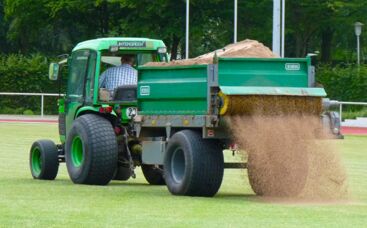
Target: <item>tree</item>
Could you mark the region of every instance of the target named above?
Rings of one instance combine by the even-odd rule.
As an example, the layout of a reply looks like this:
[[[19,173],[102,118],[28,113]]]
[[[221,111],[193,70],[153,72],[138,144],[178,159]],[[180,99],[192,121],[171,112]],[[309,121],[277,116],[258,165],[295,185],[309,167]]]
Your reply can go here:
[[[308,52],[312,52],[317,50],[321,50],[321,61],[326,62],[331,61],[333,48],[332,47],[338,46],[338,48],[346,48],[344,39],[353,34],[345,31],[351,31],[353,22],[367,11],[367,4],[365,1],[353,0],[304,0],[301,1],[288,1],[286,5],[287,9],[287,36],[291,38],[288,39],[288,56],[304,57]],[[337,40],[333,39],[338,36]]]
[[[87,39],[91,39],[108,35],[110,31],[110,17],[111,13],[109,9],[114,9],[113,3],[109,3],[105,0],[86,1],[80,0],[41,0],[37,1],[27,0],[5,0],[5,17],[9,24],[9,29],[7,33],[7,38],[19,51],[23,53],[40,51],[47,54],[63,52],[69,52],[76,43]]]
[[[130,36],[163,39],[167,45],[173,59],[177,58],[178,54],[184,55],[184,49],[186,5],[186,0],[54,0],[0,0],[0,42],[2,51],[28,53],[40,52],[49,55],[54,55],[63,52],[69,52],[76,43],[84,40],[110,36]],[[298,1],[286,1],[286,57],[304,57],[308,52],[321,51],[320,61],[328,63],[332,60],[347,61],[352,60],[355,44],[352,24],[356,21],[363,21],[367,11],[367,2],[358,0],[302,0]],[[233,1],[223,0],[190,0],[190,56],[193,57],[224,46],[233,41]],[[258,40],[271,47],[272,31],[272,0],[238,0],[238,40],[248,38]],[[366,32],[361,35],[366,37]]]
[[[6,52],[8,51],[7,38],[6,40],[7,23],[5,22],[4,15],[4,4],[3,0],[0,0],[0,52]]]

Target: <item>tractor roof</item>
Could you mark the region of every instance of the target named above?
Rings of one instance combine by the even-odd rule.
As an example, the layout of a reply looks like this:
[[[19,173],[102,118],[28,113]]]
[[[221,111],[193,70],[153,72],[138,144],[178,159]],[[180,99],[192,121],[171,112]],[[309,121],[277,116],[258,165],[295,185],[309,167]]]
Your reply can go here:
[[[151,39],[145,38],[120,37],[112,37],[110,38],[102,38],[84,41],[77,44],[73,51],[84,49],[90,49],[98,51],[101,50],[106,50],[110,48],[110,46],[117,46],[122,43],[127,45],[126,50],[157,50],[157,48],[161,47],[165,47],[165,45],[162,40]],[[145,45],[140,45],[140,44],[144,44]]]

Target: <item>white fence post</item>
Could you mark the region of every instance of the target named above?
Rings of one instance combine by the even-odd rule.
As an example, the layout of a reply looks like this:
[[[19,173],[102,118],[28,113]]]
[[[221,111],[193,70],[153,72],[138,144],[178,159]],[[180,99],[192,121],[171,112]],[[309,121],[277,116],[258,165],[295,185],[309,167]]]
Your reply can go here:
[[[339,103],[339,114],[340,122],[342,122],[342,113],[343,109],[342,108],[343,104],[341,103]]]
[[[44,96],[42,93],[41,98],[41,115],[43,118],[44,114]]]

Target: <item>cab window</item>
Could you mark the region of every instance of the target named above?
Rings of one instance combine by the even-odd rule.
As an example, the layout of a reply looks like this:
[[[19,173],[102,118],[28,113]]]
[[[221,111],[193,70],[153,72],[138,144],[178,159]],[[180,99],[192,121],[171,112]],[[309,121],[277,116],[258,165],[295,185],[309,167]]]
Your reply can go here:
[[[108,52],[104,53],[102,53],[102,57],[101,62],[102,66],[101,67],[101,73],[105,70],[110,67],[117,66],[121,65],[121,56],[124,54],[133,54],[135,53],[120,53],[116,55],[112,55],[112,53]],[[145,52],[147,53],[139,53],[135,54],[135,64],[134,67],[136,68],[149,62],[155,62],[159,61],[159,56],[155,53],[149,52]]]
[[[97,55],[96,52],[92,51],[89,56],[87,74],[86,80],[85,84],[86,84],[85,88],[86,92],[86,100],[87,102],[91,102],[93,100],[94,88],[94,80],[96,65],[96,59]]]
[[[83,96],[84,81],[87,71],[88,59],[90,52],[87,50],[80,50],[82,51],[77,51],[72,54],[71,59],[67,91],[67,97],[71,100],[78,100],[82,98]]]

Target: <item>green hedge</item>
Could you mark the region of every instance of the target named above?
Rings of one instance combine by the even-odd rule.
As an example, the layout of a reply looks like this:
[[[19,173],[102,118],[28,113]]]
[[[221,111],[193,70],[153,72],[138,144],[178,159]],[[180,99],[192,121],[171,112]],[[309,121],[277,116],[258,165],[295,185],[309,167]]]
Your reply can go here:
[[[367,107],[366,107],[362,108],[362,109],[358,111],[354,110],[355,111],[351,110],[343,111],[342,118],[344,119],[342,120],[347,119],[355,119],[357,117],[367,117]]]
[[[28,56],[17,54],[13,54],[9,55],[0,55],[0,92],[14,92],[47,93],[58,93],[58,83],[48,80],[48,68],[49,62],[48,58],[39,54]],[[40,97],[16,96],[0,96],[0,113],[18,114],[22,114],[24,113],[29,114],[33,113],[38,114],[40,113]],[[45,98],[44,109],[46,114],[56,114],[57,112],[56,98]]]
[[[327,93],[329,98],[341,101],[354,101],[367,102],[367,65],[361,65],[359,68],[354,65],[346,66],[338,66],[322,65],[317,67],[316,74],[316,78],[317,82],[323,85]]]

